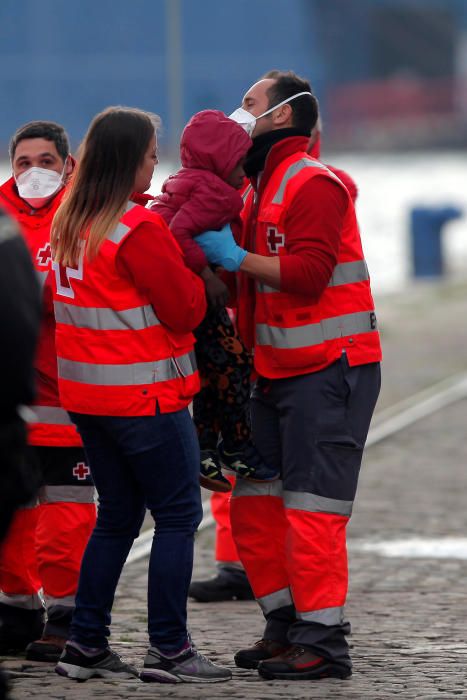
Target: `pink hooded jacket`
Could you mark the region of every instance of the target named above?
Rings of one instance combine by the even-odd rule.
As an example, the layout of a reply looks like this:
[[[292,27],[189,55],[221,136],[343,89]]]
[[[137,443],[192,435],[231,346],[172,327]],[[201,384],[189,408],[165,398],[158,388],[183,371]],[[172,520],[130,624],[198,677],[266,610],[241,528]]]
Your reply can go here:
[[[208,263],[206,256],[193,238],[207,230],[217,230],[237,219],[243,206],[243,201],[239,192],[225,181],[250,148],[252,141],[241,126],[218,110],[204,110],[194,115],[184,129],[181,140],[180,149],[182,168],[163,183],[162,192],[149,207],[163,217],[183,250],[186,264],[198,274]]]

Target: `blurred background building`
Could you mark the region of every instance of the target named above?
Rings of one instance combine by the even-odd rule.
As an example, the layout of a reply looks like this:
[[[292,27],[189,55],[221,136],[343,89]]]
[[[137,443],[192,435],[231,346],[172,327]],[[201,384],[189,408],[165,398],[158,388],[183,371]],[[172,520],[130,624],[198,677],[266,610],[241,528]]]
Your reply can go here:
[[[293,70],[309,78],[320,101],[324,124],[323,159],[349,171],[359,185],[357,212],[376,293],[401,290],[413,273],[411,211],[421,207],[436,211],[447,206],[467,212],[467,0],[182,0],[0,0],[0,181],[9,176],[8,140],[18,126],[32,119],[52,119],[65,125],[75,149],[93,116],[108,105],[123,104],[157,112],[162,116],[163,130],[159,137],[161,163],[155,171],[151,192],[158,192],[163,179],[177,167],[179,135],[192,113],[205,108],[220,108],[228,114],[238,106],[246,89],[265,72],[273,68]],[[445,273],[465,275],[467,268],[467,240],[464,217],[446,222],[436,255],[443,255]]]
[[[218,108],[230,113],[239,103],[244,91],[259,75],[272,68],[291,69],[310,77],[321,104],[329,149],[382,149],[460,146],[467,145],[467,0],[234,0],[78,0],[0,0],[0,152],[4,153],[10,135],[20,123],[37,118],[52,118],[65,124],[76,145],[94,114],[106,106],[117,103],[138,106],[161,113],[165,127],[162,145],[166,152],[176,146],[181,127],[194,112],[204,108]]]

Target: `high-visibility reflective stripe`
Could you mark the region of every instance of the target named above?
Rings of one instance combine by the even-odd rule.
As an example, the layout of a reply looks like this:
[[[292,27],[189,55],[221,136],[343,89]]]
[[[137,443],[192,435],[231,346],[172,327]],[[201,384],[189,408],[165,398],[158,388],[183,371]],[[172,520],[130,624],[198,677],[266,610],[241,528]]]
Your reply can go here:
[[[37,280],[38,280],[39,285],[41,292],[44,287],[50,270],[44,271],[35,270]]]
[[[61,379],[73,381],[80,383],[102,386],[126,386],[155,383],[192,375],[196,370],[196,361],[193,351],[184,355],[156,361],[128,364],[123,365],[119,364],[94,364],[74,361],[58,357],[58,374]]]
[[[272,204],[282,204],[286,187],[291,178],[292,178],[305,168],[312,167],[327,170],[324,165],[316,161],[309,160],[304,158],[292,164],[285,172],[279,187],[272,200]]]
[[[53,425],[63,425],[72,426],[73,424],[67,412],[63,408],[57,407],[36,405],[31,407],[35,417],[27,422],[32,425],[39,423]]]
[[[114,230],[107,238],[118,245],[125,236],[131,229],[131,227],[119,222]]]
[[[179,373],[183,376],[188,376],[194,373],[197,369],[197,365],[196,360],[195,351],[193,351],[181,356],[173,357],[172,360],[177,368]]]
[[[346,516],[350,516],[352,512],[353,501],[349,501],[334,499],[309,493],[284,490],[283,495],[284,504],[285,508],[301,510],[309,512],[321,512]]]
[[[276,480],[272,482],[254,482],[244,479],[237,479],[232,494],[233,497],[253,496],[265,496],[282,497],[282,480]]]
[[[332,607],[310,612],[301,612],[297,611],[296,614],[299,619],[309,622],[313,622],[328,626],[341,625],[344,621],[344,606],[339,607]]]
[[[47,608],[50,608],[54,606],[67,607],[75,607],[75,596],[66,596],[59,598],[50,596],[44,593],[44,598]]]
[[[257,601],[265,615],[280,608],[293,604],[291,593],[288,587],[257,599]]]
[[[286,508],[317,512],[335,513],[350,516],[352,511],[353,501],[346,501],[324,497],[308,493],[283,490],[282,480],[277,480],[273,482],[254,482],[243,479],[237,479],[233,491],[233,497],[262,496],[282,497]]]
[[[119,222],[112,233],[106,239],[118,244],[119,244],[131,228],[131,227]],[[125,207],[124,214],[128,213],[132,209],[137,205],[130,200]]]
[[[281,290],[274,287],[272,287],[261,282],[257,282],[257,291],[260,293],[268,294],[281,292]]]
[[[54,306],[55,317],[57,322],[67,325],[95,330],[140,330],[160,324],[152,306],[148,305],[128,309],[118,310],[95,307],[82,307],[55,301]]]
[[[40,488],[39,499],[40,504],[62,502],[85,503],[95,503],[95,490],[93,486],[87,486],[59,485],[55,486],[47,485]]]
[[[0,602],[10,606],[30,610],[40,610],[43,608],[43,604],[39,595],[35,594],[28,595],[26,594],[7,594],[0,590]]]
[[[331,279],[327,286],[332,287],[347,284],[355,283],[369,280],[369,273],[365,259],[353,262],[341,263],[335,266]],[[258,292],[267,294],[272,293],[276,293],[280,291],[279,289],[269,286],[261,282],[257,282],[257,288]]]
[[[330,287],[346,284],[349,284],[369,280],[369,273],[365,260],[352,261],[354,262],[341,263],[335,266],[331,279],[328,285]]]
[[[242,196],[243,200],[244,204],[245,203],[252,189],[253,189],[251,183],[244,192]]]
[[[326,341],[356,334],[365,333],[377,330],[376,316],[374,311],[365,311],[324,319],[320,323],[310,324],[288,328],[283,328],[266,324],[256,324],[257,345],[268,345],[280,349],[293,349],[318,345]]]
[[[34,413],[31,407],[30,406],[26,406],[22,404],[19,404],[17,408],[18,413],[22,419],[23,421],[28,422],[26,423],[33,421],[35,417]]]

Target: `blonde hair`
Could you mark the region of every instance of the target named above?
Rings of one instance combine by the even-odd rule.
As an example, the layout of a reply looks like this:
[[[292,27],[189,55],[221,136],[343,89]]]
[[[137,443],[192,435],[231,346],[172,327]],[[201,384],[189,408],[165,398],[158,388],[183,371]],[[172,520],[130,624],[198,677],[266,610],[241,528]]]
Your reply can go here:
[[[86,238],[86,254],[89,259],[95,257],[102,243],[116,226],[124,211],[127,202],[133,190],[137,171],[142,163],[150,141],[160,123],[159,116],[137,109],[122,107],[109,107],[94,118],[79,149],[77,166],[68,189],[54,217],[51,233],[51,245],[55,261],[65,266],[77,266],[83,242]]]

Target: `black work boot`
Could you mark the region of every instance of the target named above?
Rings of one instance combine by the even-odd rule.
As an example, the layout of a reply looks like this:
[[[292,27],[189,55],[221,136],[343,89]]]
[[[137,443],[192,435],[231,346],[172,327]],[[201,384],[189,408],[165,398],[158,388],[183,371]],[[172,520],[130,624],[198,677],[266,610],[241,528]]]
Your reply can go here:
[[[66,638],[53,635],[43,635],[43,637],[28,644],[26,648],[26,659],[31,660],[45,662],[58,662],[64,649],[67,640]]]
[[[245,572],[243,569],[227,568],[221,567],[215,577],[211,579],[203,581],[195,581],[190,584],[189,591],[189,596],[200,602],[217,602],[233,600],[254,600],[254,595]]]
[[[260,663],[261,662],[278,656],[286,651],[288,647],[279,642],[272,640],[268,640],[263,638],[255,643],[252,647],[238,651],[234,656],[234,660],[237,667],[248,669],[257,669]]]
[[[42,637],[31,642],[26,648],[26,659],[30,660],[48,662],[57,662],[59,659],[65,647],[66,642],[70,635],[70,628],[74,607],[57,602],[47,607],[47,621],[43,629]]]
[[[317,655],[309,648],[298,645],[292,645],[281,654],[269,659],[263,660],[258,664],[258,672],[261,677],[270,680],[278,679],[283,680],[317,680],[330,677],[344,679],[349,678],[352,674],[351,668],[334,662]]]
[[[44,626],[44,609],[32,610],[14,606],[3,603],[0,603],[0,654],[13,654],[24,651],[27,645],[31,642],[41,637]]]

